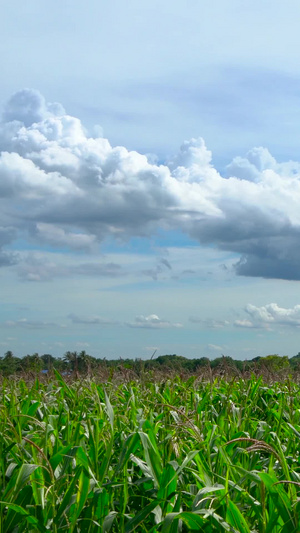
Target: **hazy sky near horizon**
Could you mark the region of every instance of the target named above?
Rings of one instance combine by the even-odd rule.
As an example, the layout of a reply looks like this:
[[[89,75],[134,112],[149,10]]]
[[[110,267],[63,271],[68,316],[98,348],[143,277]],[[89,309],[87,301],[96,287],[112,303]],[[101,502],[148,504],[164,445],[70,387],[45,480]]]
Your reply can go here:
[[[100,357],[150,357],[155,349],[158,354],[175,353],[192,357],[228,355],[241,359],[273,353],[293,355],[300,351],[300,152],[300,66],[299,1],[237,0],[159,2],[155,0],[70,1],[14,0],[0,7],[0,78],[0,353],[10,349],[19,356],[35,352],[61,355],[67,350],[83,350]]]

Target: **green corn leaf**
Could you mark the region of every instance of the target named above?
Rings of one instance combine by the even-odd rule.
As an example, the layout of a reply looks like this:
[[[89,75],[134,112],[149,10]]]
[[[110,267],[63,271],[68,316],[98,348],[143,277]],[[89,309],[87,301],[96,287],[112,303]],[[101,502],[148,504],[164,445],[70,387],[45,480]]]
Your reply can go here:
[[[151,472],[153,478],[156,486],[159,486],[159,481],[162,471],[161,459],[156,450],[153,446],[147,434],[143,432],[139,432],[139,433],[144,450],[145,458],[148,467]]]
[[[109,533],[118,514],[116,511],[111,511],[105,518],[103,522],[102,531],[102,533]]]
[[[290,533],[291,529],[296,528],[296,523],[294,522],[294,518],[292,506],[292,503],[284,489],[282,485],[274,485],[279,481],[274,474],[268,474],[261,471],[258,475],[262,480],[268,490],[269,496],[273,502],[274,506],[282,520],[282,524],[287,524],[287,527],[281,530],[282,533]]]
[[[113,432],[114,422],[114,412],[108,396],[105,390],[105,398],[106,408],[109,419],[109,420],[111,427],[111,428]]]
[[[117,466],[116,467],[114,475],[116,476],[121,469],[122,471],[122,469],[129,459],[132,453],[134,455],[138,447],[140,440],[138,432],[133,434],[129,435],[126,439],[123,445],[122,449]]]
[[[225,489],[224,485],[217,484],[213,486],[206,486],[199,490],[193,502],[192,509],[193,511],[197,511],[197,508],[202,500],[206,497],[207,494],[213,494],[219,491],[221,491]]]
[[[245,519],[236,505],[230,500],[227,503],[227,511],[226,518],[228,523],[235,527],[238,532],[241,533],[251,533],[248,525]]]
[[[157,497],[162,500],[167,502],[170,495],[174,493],[174,497],[176,491],[177,485],[177,481],[178,477],[174,471],[173,465],[169,464],[163,469],[159,484],[160,488],[158,492]],[[167,512],[170,512],[172,510],[167,508]]]
[[[10,505],[6,504],[9,510],[5,518],[5,529],[8,531],[13,531],[14,527],[19,523],[20,519],[20,508],[28,514],[26,510],[26,506],[32,503],[32,488],[28,485],[21,489],[14,501],[14,503]]]
[[[57,513],[55,519],[55,523],[58,524],[60,518],[67,508],[71,505],[72,497],[76,492],[76,487],[77,481],[80,475],[80,471],[78,468],[74,475],[71,482],[66,491],[57,511]]]
[[[126,523],[125,528],[125,533],[130,533],[136,529],[150,514],[157,505],[159,505],[160,501],[159,500],[155,500],[150,503],[140,511],[132,518]]]
[[[67,384],[59,372],[54,368],[54,370],[53,368],[57,380],[60,384],[64,392],[66,392],[69,398],[73,399],[75,398],[75,394]]]
[[[162,528],[162,533],[171,533],[171,528],[174,527],[175,523],[181,520],[187,526],[189,530],[198,531],[202,531],[203,526],[205,523],[203,517],[196,513],[192,512],[182,512],[180,513],[169,513],[164,520]]]
[[[24,516],[23,520],[21,518],[21,522],[25,519],[27,523],[33,525],[36,529],[42,533],[48,533],[49,530],[48,530],[33,516],[29,514],[29,512],[24,509],[19,505],[13,503],[2,501],[0,501],[0,505],[3,505],[2,504],[11,511],[13,511],[19,515]],[[3,533],[10,533],[12,532],[11,525],[11,521],[8,525],[4,524],[3,529]],[[18,522],[20,526],[20,519]],[[31,531],[31,529],[28,530]]]
[[[79,477],[78,486],[78,490],[76,498],[76,507],[75,507],[73,516],[72,521],[73,523],[76,522],[84,506],[88,496],[89,490],[89,486],[90,480],[88,475],[87,475],[85,470],[83,469]]]
[[[23,464],[19,470],[19,471],[15,484],[14,489],[14,493],[18,493],[24,485],[28,482],[31,475],[38,467],[39,469],[39,465],[33,464]]]

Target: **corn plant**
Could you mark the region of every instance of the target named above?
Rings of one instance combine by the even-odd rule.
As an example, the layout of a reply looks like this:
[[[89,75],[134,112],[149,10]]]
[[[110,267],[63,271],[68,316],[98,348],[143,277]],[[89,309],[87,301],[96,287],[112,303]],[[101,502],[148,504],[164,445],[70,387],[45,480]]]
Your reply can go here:
[[[300,400],[298,384],[288,381],[265,384],[261,378],[222,380],[203,382],[194,377],[184,381],[178,378],[156,382],[144,375],[142,380],[102,384],[90,379],[68,383],[57,373],[55,379],[48,382],[4,381],[1,386],[0,447],[0,533],[47,532],[155,532],[172,533],[189,531],[247,533],[295,533],[300,531],[300,456]]]

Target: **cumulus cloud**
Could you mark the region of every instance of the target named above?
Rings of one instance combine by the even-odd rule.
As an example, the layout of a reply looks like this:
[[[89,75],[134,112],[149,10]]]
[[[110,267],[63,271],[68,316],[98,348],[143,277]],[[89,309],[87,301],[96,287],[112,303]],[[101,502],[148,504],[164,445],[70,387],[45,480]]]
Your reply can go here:
[[[233,324],[238,327],[251,328],[264,328],[269,329],[273,327],[282,326],[300,327],[300,305],[296,305],[292,308],[285,308],[281,307],[276,303],[272,303],[259,307],[249,304],[244,308],[249,317],[248,319],[236,320]]]
[[[152,159],[122,147],[113,147],[102,137],[89,137],[79,119],[68,115],[60,104],[49,104],[37,90],[25,89],[13,95],[4,109],[0,130],[0,228],[9,235],[6,240],[0,239],[0,265],[11,265],[19,259],[6,248],[17,237],[35,239],[38,245],[42,242],[52,246],[88,251],[108,236],[120,240],[135,236],[149,236],[158,229],[180,229],[202,244],[212,244],[219,249],[236,253],[239,257],[234,268],[238,275],[300,280],[299,260],[300,216],[299,208],[300,190],[300,164],[292,161],[279,164],[267,149],[259,147],[251,150],[243,157],[236,157],[226,169],[226,175],[222,176],[212,165],[212,155],[201,138],[185,141],[176,155],[166,165],[159,165]],[[161,268],[169,268],[165,261],[146,274],[157,278]]]
[[[29,126],[35,123],[39,122],[48,117],[54,115],[61,115],[65,113],[63,108],[59,103],[47,104],[44,97],[37,91],[33,91],[32,89],[23,89],[12,95],[7,103],[3,114],[3,118],[5,122],[18,121],[22,122],[25,126]]]
[[[175,328],[180,328],[184,326],[180,323],[172,323],[166,320],[160,319],[157,315],[153,314],[152,315],[146,316],[141,315],[136,317],[134,322],[127,322],[126,324],[128,327],[135,328],[158,329]]]

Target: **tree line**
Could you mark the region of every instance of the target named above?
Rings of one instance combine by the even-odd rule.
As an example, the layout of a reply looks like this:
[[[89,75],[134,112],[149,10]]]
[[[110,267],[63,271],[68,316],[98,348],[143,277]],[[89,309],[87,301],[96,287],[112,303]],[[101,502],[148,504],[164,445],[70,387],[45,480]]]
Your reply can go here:
[[[137,359],[102,359],[91,356],[84,350],[80,352],[74,351],[66,351],[62,358],[47,354],[40,355],[36,353],[22,357],[15,356],[11,351],[7,351],[0,359],[0,375],[5,376],[28,373],[36,375],[42,373],[47,374],[55,369],[62,373],[80,375],[91,375],[102,369],[119,369],[131,371],[139,375],[141,370],[146,371],[154,370],[196,373],[203,369],[243,372],[258,370],[277,373],[283,370],[300,370],[300,352],[292,357],[275,354],[259,357],[244,361],[234,359],[228,356],[218,357],[212,360],[206,357],[192,359],[174,354],[163,355],[146,360]]]

